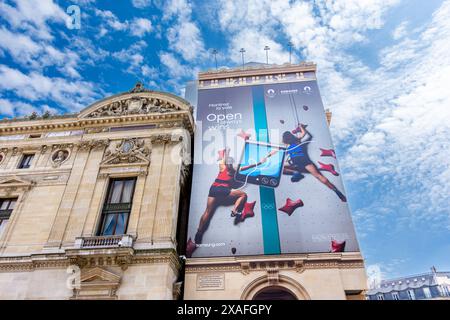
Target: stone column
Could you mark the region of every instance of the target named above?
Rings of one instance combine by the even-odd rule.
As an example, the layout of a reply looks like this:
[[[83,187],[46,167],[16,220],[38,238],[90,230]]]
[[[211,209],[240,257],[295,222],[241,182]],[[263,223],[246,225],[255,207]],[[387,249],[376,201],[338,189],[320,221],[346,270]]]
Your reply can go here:
[[[141,211],[138,224],[138,236],[137,243],[147,243],[152,241],[152,233],[156,210],[156,206],[158,197],[159,189],[162,182],[161,172],[164,160],[164,155],[163,155],[165,148],[164,144],[154,144],[152,148],[152,158],[147,178],[144,185],[144,192],[141,205]]]
[[[96,184],[97,177],[99,170],[99,165],[103,156],[104,148],[98,148],[94,149],[90,152],[89,157],[86,163],[82,178],[75,198],[63,239],[63,246],[72,246],[76,237],[82,236],[83,227],[88,215],[91,205]]]
[[[146,174],[140,174],[137,178],[136,184],[134,192],[132,207],[130,215],[127,229],[126,234],[136,237],[138,233],[138,227],[139,219],[141,211],[141,206],[143,198],[144,190],[146,179]]]
[[[58,249],[61,245],[70,215],[73,206],[78,192],[80,183],[83,176],[84,171],[90,152],[90,147],[84,147],[76,150],[76,157],[74,161],[70,177],[69,177],[65,191],[56,216],[52,226],[50,234],[47,243],[45,247],[50,249],[54,248]]]
[[[106,174],[100,174],[97,179],[94,190],[87,217],[84,223],[82,234],[83,237],[88,237],[96,235],[97,228],[101,214],[101,210],[105,196],[106,196],[107,189],[108,175]]]

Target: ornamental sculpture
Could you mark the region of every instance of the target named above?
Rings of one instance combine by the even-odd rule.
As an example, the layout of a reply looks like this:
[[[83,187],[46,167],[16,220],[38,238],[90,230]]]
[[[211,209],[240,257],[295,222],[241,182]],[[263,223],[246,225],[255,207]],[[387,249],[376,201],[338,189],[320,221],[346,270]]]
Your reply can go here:
[[[58,167],[68,159],[70,154],[68,150],[64,150],[60,149],[56,151],[55,151],[52,156],[51,158],[52,160],[52,164],[54,167]]]
[[[113,164],[128,163],[145,162],[149,162],[149,157],[151,153],[150,148],[146,145],[146,141],[143,139],[131,138],[133,139],[124,139],[114,145],[110,146],[105,153],[104,158],[103,164]]]
[[[132,115],[137,114],[164,113],[178,111],[182,110],[179,106],[161,99],[148,97],[133,97],[131,98],[115,101],[111,103],[101,107],[91,113],[86,117],[90,118],[94,118],[112,116]]]

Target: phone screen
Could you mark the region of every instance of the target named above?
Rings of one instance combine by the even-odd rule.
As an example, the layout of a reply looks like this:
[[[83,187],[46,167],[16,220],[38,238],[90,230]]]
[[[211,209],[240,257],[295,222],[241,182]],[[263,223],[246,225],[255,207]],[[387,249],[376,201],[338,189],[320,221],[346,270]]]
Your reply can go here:
[[[236,170],[235,180],[243,182],[271,187],[277,187],[279,183],[285,156],[285,147],[259,142],[246,141],[237,171]]]

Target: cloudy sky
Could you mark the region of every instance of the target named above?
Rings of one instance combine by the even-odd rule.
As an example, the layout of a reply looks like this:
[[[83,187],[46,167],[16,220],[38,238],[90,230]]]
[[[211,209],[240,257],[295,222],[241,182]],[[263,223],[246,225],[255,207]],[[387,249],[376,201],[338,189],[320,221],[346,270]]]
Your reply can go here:
[[[129,90],[137,80],[143,81],[146,87],[182,95],[186,81],[194,79],[197,71],[215,67],[211,48],[217,48],[219,66],[233,67],[240,63],[240,47],[246,48],[246,61],[265,62],[264,45],[270,46],[270,63],[283,63],[289,60],[288,41],[293,42],[293,63],[304,60],[317,62],[319,83],[325,105],[333,111],[332,130],[361,247],[368,266],[379,266],[385,277],[424,272],[434,265],[439,269],[450,269],[450,1],[392,0],[292,1],[286,0],[213,1],[163,0],[80,0],[76,1],[36,0],[2,0],[0,4],[0,117],[21,117],[34,111],[60,113],[78,111],[96,100],[108,95]],[[67,17],[74,12],[72,5],[78,5],[81,14],[79,28]]]

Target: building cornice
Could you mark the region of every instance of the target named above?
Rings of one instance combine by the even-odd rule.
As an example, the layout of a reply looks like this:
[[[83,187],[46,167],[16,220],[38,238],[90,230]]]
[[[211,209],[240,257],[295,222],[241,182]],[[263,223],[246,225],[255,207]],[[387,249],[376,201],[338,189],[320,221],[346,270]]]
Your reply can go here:
[[[359,252],[350,252],[348,253],[326,253],[293,255],[265,256],[219,257],[211,258],[191,258],[186,260],[186,273],[209,272],[228,272],[232,271],[247,274],[251,271],[263,271],[268,269],[293,270],[300,273],[308,269],[327,269],[334,268],[343,269],[364,268],[364,260]]]
[[[163,128],[174,127],[173,121],[181,121],[180,127],[184,127],[191,133],[193,133],[194,127],[194,123],[192,115],[187,111],[179,111],[170,113],[158,114],[159,113],[140,115],[129,115],[117,117],[118,116],[109,117],[82,119],[64,119],[27,121],[4,123],[0,123],[0,135],[5,134],[12,135],[16,134],[37,133],[41,133],[53,131],[72,130],[76,130],[112,126],[117,125],[138,124],[151,122],[157,124],[157,128]]]
[[[0,257],[0,272],[15,272],[30,271],[38,269],[55,269],[66,268],[73,264],[82,263],[82,266],[94,267],[99,265],[102,261],[106,262],[108,258],[115,255],[119,256],[123,256],[123,252],[119,252],[122,248],[115,248],[102,251],[100,250],[95,251],[87,249],[77,250],[69,249],[65,252],[44,254],[35,254],[20,256],[12,256]],[[167,263],[175,272],[179,271],[181,265],[177,253],[172,249],[147,249],[145,250],[132,250],[127,260],[119,259],[118,261],[114,261],[113,265],[122,266],[119,264],[125,262],[127,266],[143,264],[156,264]],[[81,260],[85,258],[81,258],[86,254],[86,261]]]
[[[273,75],[284,73],[292,73],[301,72],[316,71],[316,64],[309,62],[306,62],[298,64],[270,65],[266,66],[262,65],[255,67],[249,67],[229,69],[211,70],[206,72],[202,72],[198,74],[198,81],[208,80],[241,77],[250,76]]]

